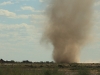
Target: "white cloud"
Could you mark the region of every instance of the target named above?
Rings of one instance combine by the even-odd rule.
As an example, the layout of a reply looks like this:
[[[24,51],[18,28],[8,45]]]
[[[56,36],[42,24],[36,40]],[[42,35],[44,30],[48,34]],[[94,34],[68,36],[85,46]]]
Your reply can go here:
[[[4,2],[0,4],[1,5],[5,5],[14,4],[10,1],[6,1],[8,2]]]
[[[0,15],[4,15],[8,17],[16,17],[16,14],[7,10],[1,9],[0,10]]]
[[[94,14],[95,18],[99,20],[100,18],[100,11],[99,10],[95,10],[97,11],[94,11]]]
[[[22,24],[0,24],[0,30],[5,30],[3,29],[9,30],[14,29],[15,30],[16,29],[23,28],[23,27],[27,29],[30,28],[34,28],[34,25],[29,25],[25,23],[20,23]]]
[[[31,16],[28,15],[19,15],[14,18],[17,18],[27,19]]]
[[[21,18],[25,19],[29,18],[29,15],[17,15],[16,13],[8,11],[9,10],[0,9],[0,15],[2,16],[6,16],[10,18]]]
[[[23,10],[28,10],[34,12],[44,12],[44,10],[34,10],[36,9],[30,6],[24,6],[20,8]]]
[[[17,0],[20,1],[31,1],[29,0]]]
[[[6,38],[7,38],[8,41],[26,41],[30,42],[35,41],[40,39],[37,39],[41,36],[40,33],[40,29],[35,27],[34,25],[29,25],[25,23],[20,23],[22,24],[0,24],[0,30],[1,34],[0,32],[0,38],[3,38],[1,37]],[[1,32],[5,32],[6,33],[3,33]],[[5,31],[5,30],[6,30],[7,31]],[[12,31],[13,31],[13,32],[12,33]],[[3,41],[3,40],[2,39],[2,41]]]
[[[100,5],[100,1],[96,1],[98,2],[94,2],[96,3],[93,5],[98,6]]]
[[[0,10],[0,14],[1,16],[5,16],[9,18],[15,18],[13,19],[19,18],[26,19],[30,18],[34,19],[32,18],[37,19],[44,19],[44,15],[39,14],[39,15],[32,14],[24,15],[25,14],[18,15],[15,13],[7,10],[1,9]]]
[[[23,10],[29,10],[33,12],[34,12],[34,8],[30,6],[25,6],[20,8]]]
[[[44,2],[44,0],[39,0],[39,2]]]
[[[32,19],[39,19],[44,20],[45,18],[45,16],[40,14],[41,15],[37,15],[31,14],[33,15],[30,15]]]

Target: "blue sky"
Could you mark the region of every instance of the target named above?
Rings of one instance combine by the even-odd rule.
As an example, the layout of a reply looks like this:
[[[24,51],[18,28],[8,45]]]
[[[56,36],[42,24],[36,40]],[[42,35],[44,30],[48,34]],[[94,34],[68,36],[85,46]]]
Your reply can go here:
[[[43,30],[46,20],[44,12],[46,6],[44,0],[0,0],[0,58],[1,58],[5,60],[13,60],[17,61],[28,60],[35,62],[33,61],[52,61],[52,52],[53,48],[50,46],[42,44],[40,42],[42,36]],[[100,25],[99,27],[100,21],[100,2],[99,0],[95,0],[94,6],[94,10],[93,27],[92,34],[91,34],[93,37],[92,41],[81,50],[80,59],[81,62],[100,62]]]

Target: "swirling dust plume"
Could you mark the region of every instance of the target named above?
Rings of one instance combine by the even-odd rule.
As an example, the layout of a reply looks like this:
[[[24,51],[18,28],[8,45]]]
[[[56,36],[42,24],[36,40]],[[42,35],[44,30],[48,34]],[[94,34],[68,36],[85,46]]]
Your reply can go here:
[[[92,26],[91,19],[92,21],[92,14],[93,0],[51,0],[47,3],[49,3],[46,11],[47,16],[48,20],[48,23],[46,27],[45,26],[45,31],[43,35],[43,39],[44,41],[48,40],[48,42],[50,42],[53,46],[54,47],[53,54],[53,58],[55,62],[60,63],[72,63],[79,62],[80,52],[80,51],[84,45],[85,45],[89,38],[90,31]]]

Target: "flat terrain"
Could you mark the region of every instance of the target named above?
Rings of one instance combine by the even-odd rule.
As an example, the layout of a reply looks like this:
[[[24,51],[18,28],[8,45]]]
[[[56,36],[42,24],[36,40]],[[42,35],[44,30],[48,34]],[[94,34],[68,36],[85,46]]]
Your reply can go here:
[[[50,63],[1,63],[0,66],[0,75],[56,75],[58,74],[59,75],[80,75],[77,73],[86,73],[84,72],[88,73],[89,71],[90,75],[100,75],[99,71],[100,73],[100,63],[76,63],[66,64],[62,63],[64,64]],[[51,72],[53,73],[53,74],[48,74]],[[56,74],[55,74],[54,73],[58,73]]]

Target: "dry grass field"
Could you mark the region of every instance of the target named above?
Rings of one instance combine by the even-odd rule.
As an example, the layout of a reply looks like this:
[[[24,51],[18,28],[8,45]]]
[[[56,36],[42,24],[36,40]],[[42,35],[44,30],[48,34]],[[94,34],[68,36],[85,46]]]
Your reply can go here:
[[[75,64],[77,63],[65,64],[50,63],[8,63],[10,64],[6,63],[2,63],[1,65],[0,63],[0,75],[100,75],[100,64],[98,63],[81,63]]]

